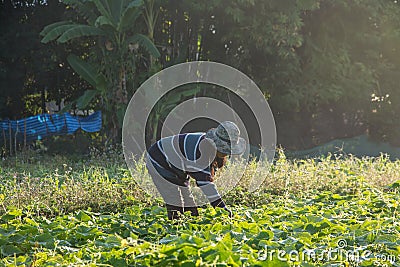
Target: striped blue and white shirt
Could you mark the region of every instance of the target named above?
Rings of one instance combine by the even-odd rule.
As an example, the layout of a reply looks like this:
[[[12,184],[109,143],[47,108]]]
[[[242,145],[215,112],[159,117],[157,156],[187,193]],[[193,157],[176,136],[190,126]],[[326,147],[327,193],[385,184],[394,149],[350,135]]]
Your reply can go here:
[[[225,205],[213,181],[213,175],[211,171],[211,164],[214,159],[215,153],[215,148],[205,137],[205,133],[185,133],[163,138],[158,141],[148,149],[148,157],[159,174],[172,183],[179,185],[186,185],[189,178],[193,177],[196,181],[197,186],[199,186],[210,202],[212,206],[224,207]]]

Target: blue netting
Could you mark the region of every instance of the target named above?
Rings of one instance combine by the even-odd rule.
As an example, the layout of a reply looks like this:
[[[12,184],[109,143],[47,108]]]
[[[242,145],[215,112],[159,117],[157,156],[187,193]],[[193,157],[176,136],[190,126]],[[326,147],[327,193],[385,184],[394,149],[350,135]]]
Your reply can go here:
[[[73,134],[79,129],[88,132],[95,132],[100,131],[102,125],[101,112],[97,111],[91,115],[85,117],[73,116],[68,113],[60,114],[52,114],[54,115],[45,114],[34,116],[19,120],[5,120],[0,122],[0,134],[8,140],[11,134],[12,139],[16,138],[19,142],[24,140],[29,141],[40,140],[47,136]]]

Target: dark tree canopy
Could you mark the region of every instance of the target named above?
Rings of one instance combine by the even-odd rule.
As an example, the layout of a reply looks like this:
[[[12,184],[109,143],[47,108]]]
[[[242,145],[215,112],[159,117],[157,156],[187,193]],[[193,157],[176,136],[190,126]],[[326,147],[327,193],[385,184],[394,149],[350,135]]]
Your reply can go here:
[[[74,54],[87,63],[97,66],[96,71],[104,74],[107,79],[116,73],[114,84],[119,87],[118,79],[125,75],[126,96],[128,100],[143,81],[158,70],[181,62],[197,60],[211,60],[227,64],[239,69],[254,79],[265,94],[274,113],[278,129],[278,142],[289,148],[298,149],[310,147],[337,138],[349,137],[365,133],[376,140],[387,141],[400,146],[396,137],[400,134],[398,121],[400,94],[400,7],[398,1],[384,0],[269,0],[244,0],[167,1],[147,0],[141,5],[137,4],[141,13],[130,32],[145,36],[154,43],[161,55],[152,52],[147,40],[135,39],[141,47],[131,46],[135,54],[123,54],[122,61],[130,57],[132,64],[115,66],[108,61],[108,54],[113,53],[116,44],[107,39],[90,36],[59,43],[53,41],[43,44],[39,34],[45,26],[58,21],[67,21],[95,26],[100,25],[90,22],[90,16],[82,16],[84,9],[70,3],[93,3],[97,1],[65,1],[65,5],[57,1],[8,1],[0,1],[1,40],[0,45],[0,118],[18,118],[43,112],[43,104],[46,100],[59,102],[63,99],[72,103],[87,92],[93,89],[92,85],[75,73],[67,60],[68,55]],[[88,108],[107,110],[107,101],[115,101],[115,94],[105,94],[97,98],[94,93],[85,102]],[[160,106],[153,123],[154,132],[168,110]],[[194,94],[207,93],[190,88]],[[214,90],[216,94],[223,95],[222,91]],[[107,22],[103,19],[100,24],[104,26]],[[117,105],[123,108],[124,100]],[[121,127],[115,122],[113,127]]]

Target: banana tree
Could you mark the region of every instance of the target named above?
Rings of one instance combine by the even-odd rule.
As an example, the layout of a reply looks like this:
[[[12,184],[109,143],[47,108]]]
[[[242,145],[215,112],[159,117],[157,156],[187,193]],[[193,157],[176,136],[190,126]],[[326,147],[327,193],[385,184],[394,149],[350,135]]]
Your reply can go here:
[[[80,56],[70,55],[68,61],[73,69],[84,79],[93,86],[93,90],[88,90],[76,101],[79,108],[84,108],[95,101],[102,106],[106,128],[110,131],[110,138],[116,140],[121,128],[123,116],[128,102],[128,95],[134,91],[133,78],[137,76],[136,69],[138,59],[143,60],[142,51],[145,51],[150,59],[159,57],[160,53],[152,41],[146,36],[141,34],[140,19],[145,7],[143,0],[61,0],[68,6],[76,10],[85,23],[70,21],[61,21],[46,26],[41,32],[43,44],[53,41],[60,43],[67,43],[77,38],[88,37],[96,44],[93,55],[97,59],[89,64],[87,55]]]

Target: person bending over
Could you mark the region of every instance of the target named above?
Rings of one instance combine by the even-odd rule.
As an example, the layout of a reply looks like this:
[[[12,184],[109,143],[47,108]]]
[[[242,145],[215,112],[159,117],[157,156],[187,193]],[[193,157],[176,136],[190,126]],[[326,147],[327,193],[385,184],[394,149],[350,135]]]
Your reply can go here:
[[[179,214],[189,210],[194,217],[199,215],[197,207],[189,186],[189,178],[195,179],[196,183],[205,195],[212,206],[223,208],[228,211],[231,217],[232,213],[226,206],[213,182],[216,171],[224,166],[228,155],[233,155],[242,154],[246,147],[246,143],[244,139],[240,137],[240,130],[234,122],[226,121],[219,124],[217,128],[210,129],[206,132],[196,133],[186,133],[162,138],[148,148],[146,165],[150,175],[157,189],[160,193],[166,205],[168,217],[170,220],[177,218]]]

